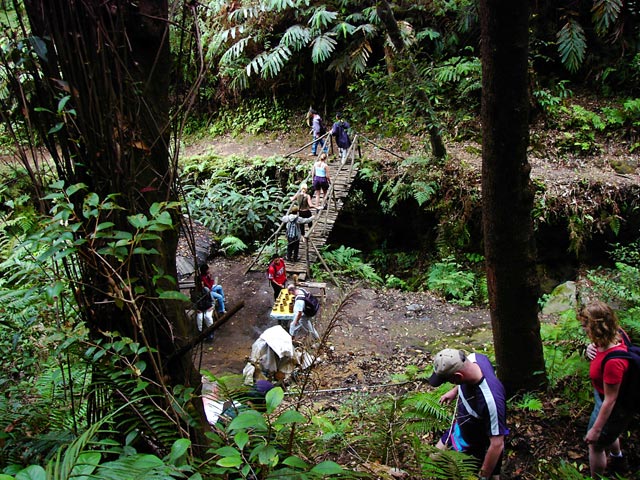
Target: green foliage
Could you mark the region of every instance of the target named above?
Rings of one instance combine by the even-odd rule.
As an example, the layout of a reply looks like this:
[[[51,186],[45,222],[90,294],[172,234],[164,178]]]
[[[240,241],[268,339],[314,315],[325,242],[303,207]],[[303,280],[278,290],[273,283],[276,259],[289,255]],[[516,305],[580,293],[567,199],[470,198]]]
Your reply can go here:
[[[233,256],[240,253],[244,252],[248,247],[243,241],[236,237],[232,236],[226,236],[221,242],[221,249],[226,255]]]
[[[560,459],[560,463],[556,465],[545,460],[539,462],[538,469],[538,473],[551,480],[589,480],[593,478],[588,473],[588,466],[583,464],[578,464],[575,462],[569,462],[564,459]]]
[[[573,96],[573,92],[567,87],[569,80],[562,80],[558,82],[550,89],[541,88],[533,91],[533,95],[539,107],[551,118],[557,118],[561,113],[566,101]]]
[[[563,124],[564,131],[562,137],[557,141],[557,145],[561,151],[582,154],[592,154],[601,150],[601,146],[596,139],[596,132],[603,132],[607,125],[600,115],[585,108],[579,105],[574,104],[569,107],[561,107],[565,117]]]
[[[594,0],[592,9],[591,11],[594,25],[599,36],[603,36],[608,33],[617,20],[623,7],[623,0]]]
[[[456,261],[453,256],[449,256],[435,263],[431,266],[427,275],[427,288],[430,290],[440,294],[452,302],[465,306],[470,306],[475,302],[487,297],[485,296],[480,281],[472,271],[464,271],[462,265]]]
[[[587,340],[582,328],[576,318],[575,311],[569,310],[561,315],[557,324],[544,323],[541,327],[541,332],[547,377],[551,386],[562,385],[565,389],[565,394],[583,401],[588,400],[591,389],[587,387],[588,375],[588,363],[584,357]]]
[[[541,401],[536,394],[530,392],[526,392],[513,406],[515,408],[532,412],[543,412],[543,405]]]
[[[622,325],[633,337],[640,337],[640,240],[636,240],[625,246],[618,244],[612,245],[612,249],[609,253],[614,263],[614,269],[596,269],[588,272],[588,278],[597,296],[603,300],[619,306],[618,316]]]
[[[280,222],[280,218],[287,207],[286,199],[291,194],[280,186],[297,184],[296,178],[308,173],[303,165],[293,167],[284,158],[258,159],[251,160],[240,157],[230,157],[225,159],[214,156],[191,157],[182,161],[185,197],[191,217],[207,226],[216,237],[225,238],[223,248],[228,254],[239,251],[244,251],[249,240],[266,238]]]
[[[59,450],[55,457],[48,462],[46,470],[38,465],[32,465],[20,470],[13,468],[8,469],[16,475],[5,478],[25,479],[60,480],[71,478],[98,478],[123,479],[139,478],[163,480],[187,478],[197,478],[190,475],[195,472],[187,462],[190,441],[185,439],[177,440],[173,445],[170,453],[163,458],[150,454],[137,453],[133,446],[129,445],[122,447],[108,438],[114,431],[102,429],[110,420],[109,416],[91,426],[74,440]],[[107,460],[116,455],[120,456],[113,460]]]
[[[321,253],[325,262],[333,272],[334,276],[347,278],[358,279],[376,285],[380,285],[384,283],[381,277],[375,271],[371,265],[363,262],[359,255],[360,251],[350,247],[341,246],[334,250],[328,250],[326,247]],[[314,278],[325,279],[327,274],[315,263],[312,268]]]
[[[314,465],[309,463],[299,456],[291,454],[287,446],[290,433],[296,426],[304,424],[307,420],[305,416],[293,409],[279,409],[284,397],[284,392],[279,386],[268,392],[266,396],[266,412],[262,414],[256,410],[248,409],[243,410],[226,426],[218,425],[215,431],[207,434],[213,445],[208,451],[210,458],[202,469],[203,474],[219,477],[227,475],[239,475],[243,478],[254,476],[261,478],[280,478],[288,476],[299,478],[315,479],[336,477],[349,478],[349,473],[333,461],[324,461]]]
[[[287,132],[291,129],[290,120],[293,115],[292,111],[268,99],[261,98],[259,99],[249,99],[231,107],[219,109],[211,120],[208,129],[208,135],[215,136],[230,134],[235,137],[245,133],[255,135],[270,132]]]

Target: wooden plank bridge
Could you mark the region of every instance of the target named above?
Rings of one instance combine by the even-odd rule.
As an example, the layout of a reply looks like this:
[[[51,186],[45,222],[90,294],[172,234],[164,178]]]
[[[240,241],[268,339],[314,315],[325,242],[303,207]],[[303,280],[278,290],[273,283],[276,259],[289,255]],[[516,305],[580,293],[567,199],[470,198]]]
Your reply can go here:
[[[300,243],[300,260],[296,262],[286,262],[287,274],[297,274],[299,279],[303,280],[310,277],[310,265],[321,259],[319,249],[325,245],[348,195],[353,181],[357,174],[357,167],[354,160],[357,147],[358,135],[355,135],[351,146],[348,151],[344,163],[338,158],[328,158],[328,164],[331,180],[327,194],[326,209],[318,211],[314,210],[314,220],[311,228],[306,228],[305,234]],[[264,245],[257,253],[252,263],[246,271],[265,270],[265,266],[259,262],[260,256],[264,247]],[[281,224],[276,231],[266,243],[273,241],[277,244],[280,231],[284,229]]]

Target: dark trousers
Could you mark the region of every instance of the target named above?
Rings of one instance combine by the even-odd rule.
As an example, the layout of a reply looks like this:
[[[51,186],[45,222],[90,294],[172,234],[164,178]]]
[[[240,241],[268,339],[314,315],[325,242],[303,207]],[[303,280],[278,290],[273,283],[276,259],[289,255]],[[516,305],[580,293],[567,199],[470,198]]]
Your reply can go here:
[[[271,281],[271,285],[274,292],[274,300],[277,300],[278,297],[280,293],[280,291],[284,288],[276,283],[277,282]]]
[[[288,238],[287,248],[287,252],[286,261],[297,261],[299,256],[299,246],[300,242],[299,238]]]

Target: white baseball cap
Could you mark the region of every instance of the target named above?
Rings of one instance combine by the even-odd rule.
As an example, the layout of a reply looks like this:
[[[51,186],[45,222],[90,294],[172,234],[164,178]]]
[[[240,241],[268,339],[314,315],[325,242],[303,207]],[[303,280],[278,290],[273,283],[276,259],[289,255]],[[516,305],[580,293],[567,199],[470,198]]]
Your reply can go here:
[[[434,372],[428,381],[432,386],[436,387],[450,380],[453,374],[463,369],[466,359],[466,355],[464,351],[457,349],[445,349],[435,354],[433,362],[434,368]]]

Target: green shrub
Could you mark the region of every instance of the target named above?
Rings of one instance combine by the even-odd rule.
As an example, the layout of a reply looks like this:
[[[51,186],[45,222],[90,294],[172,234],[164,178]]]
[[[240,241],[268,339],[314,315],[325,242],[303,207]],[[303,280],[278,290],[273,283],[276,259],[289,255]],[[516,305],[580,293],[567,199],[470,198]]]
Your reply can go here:
[[[448,256],[441,261],[433,264],[429,270],[427,277],[427,288],[443,296],[454,303],[466,306],[470,306],[476,301],[480,301],[485,297],[483,293],[483,282],[476,278],[476,274],[469,270],[463,270],[462,265],[457,262],[453,256]]]

